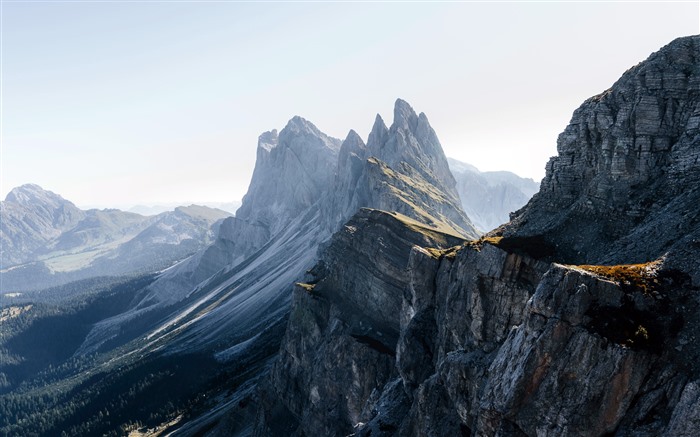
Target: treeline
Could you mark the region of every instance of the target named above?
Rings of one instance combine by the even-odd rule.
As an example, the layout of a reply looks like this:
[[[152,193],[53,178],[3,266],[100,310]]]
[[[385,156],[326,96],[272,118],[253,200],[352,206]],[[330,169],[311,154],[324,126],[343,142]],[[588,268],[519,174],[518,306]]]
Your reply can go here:
[[[82,373],[80,382],[72,384],[69,380],[60,380],[45,386],[18,390],[0,397],[0,436],[54,436],[65,435],[74,436],[97,435],[120,436],[125,434],[124,430],[135,426],[153,428],[193,409],[202,407],[207,400],[207,391],[220,389],[226,380],[213,375],[221,374],[221,367],[208,353],[176,357],[134,358],[130,364],[115,368],[93,366],[91,372]]]
[[[65,392],[60,385],[0,396],[0,436],[17,436],[44,435],[48,436],[61,435],[81,436],[90,435],[120,435],[118,431],[122,425],[129,425],[129,416],[139,416],[139,412],[133,410],[133,405],[138,405],[137,399],[155,382],[162,380],[168,376],[164,371],[157,374],[148,374],[122,391],[117,387],[104,386],[103,384],[88,384]],[[165,401],[161,407],[153,410],[147,415],[145,423],[158,424],[170,417],[175,417],[176,410],[172,403]],[[105,394],[109,394],[110,400],[105,402]]]
[[[85,355],[74,355],[95,323],[127,310],[138,296],[154,279],[154,274],[136,278],[130,278],[84,281],[42,292],[41,299],[4,307],[0,344],[0,436],[74,436],[97,435],[122,436],[129,427],[155,427],[176,417],[204,399],[199,393],[202,388],[218,371],[219,366],[210,355],[174,360],[170,357],[148,358],[136,353],[124,353],[117,344],[104,351]],[[132,345],[127,349],[132,352],[139,347]],[[48,295],[54,293],[63,298]]]
[[[95,323],[117,314],[126,310],[137,294],[153,281],[155,275],[148,275],[137,278],[122,278],[118,281],[114,278],[104,281],[81,281],[70,286],[59,287],[62,290],[48,290],[43,293],[66,292],[70,296],[57,303],[50,303],[45,299],[35,302],[28,302],[4,308],[14,307],[19,314],[3,320],[0,336],[0,393],[4,393],[19,387],[21,383],[38,378],[37,384],[50,382],[41,373],[54,375],[54,378],[62,378],[82,369],[85,361],[81,358],[71,358],[83,342]],[[46,373],[49,368],[55,368],[52,372]],[[63,369],[58,374],[56,369]]]
[[[8,297],[0,294],[0,306],[16,305],[26,303],[35,303],[40,302],[60,305],[65,306],[77,305],[89,298],[107,292],[113,291],[115,288],[135,280],[137,281],[144,278],[152,277],[155,275],[148,273],[137,275],[115,276],[105,276],[93,277],[72,282],[62,285],[49,287],[38,290],[32,290],[28,291],[16,290],[18,295],[13,297]]]

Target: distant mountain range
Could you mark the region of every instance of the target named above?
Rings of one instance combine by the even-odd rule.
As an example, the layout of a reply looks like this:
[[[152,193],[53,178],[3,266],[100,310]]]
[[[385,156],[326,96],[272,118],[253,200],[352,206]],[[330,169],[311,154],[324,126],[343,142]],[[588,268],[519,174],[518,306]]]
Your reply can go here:
[[[96,210],[82,210],[60,196],[37,185],[28,184],[13,189],[0,204],[1,211],[0,236],[2,247],[0,257],[2,292],[37,289],[95,276],[112,276],[153,271],[164,268],[206,246],[213,240],[222,220],[232,214],[224,211],[203,206],[178,207],[171,211],[148,217],[139,214],[112,209]]]
[[[539,183],[529,178],[523,178],[511,172],[505,171],[496,171],[482,172],[472,165],[448,158],[448,163],[457,183],[456,187],[460,197],[462,206],[468,216],[480,231],[489,231],[510,220],[509,214],[523,207],[539,189]]]
[[[368,294],[387,286],[395,289],[396,296],[365,306],[369,312],[376,304],[391,307],[405,285],[404,269],[412,246],[427,246],[443,249],[474,238],[521,205],[522,197],[504,198],[498,190],[519,192],[526,183],[512,173],[498,181],[466,164],[446,159],[437,137],[424,113],[417,114],[406,101],[396,100],[391,127],[378,115],[365,142],[354,130],[343,141],[329,136],[301,117],[293,117],[284,129],[268,131],[259,136],[256,164],[248,191],[235,216],[208,207],[181,207],[151,217],[117,210],[82,210],[59,196],[32,184],[14,189],[3,204],[3,290],[6,303],[24,312],[23,302],[39,302],[35,315],[57,300],[46,296],[99,296],[81,312],[91,323],[67,334],[72,344],[58,355],[112,357],[116,348],[179,357],[183,354],[213,361],[207,378],[228,378],[222,370],[240,364],[246,367],[245,381],[256,381],[277,352],[297,282],[311,282],[310,270],[337,232],[344,240],[328,268],[358,261],[361,268],[347,270],[344,280],[365,284]],[[37,293],[30,291],[95,276],[161,271],[109,289],[109,283],[85,280]],[[136,378],[145,370],[134,353],[105,361],[107,378],[113,366],[132,366]],[[247,404],[252,390],[246,384],[215,401],[228,405]],[[501,209],[491,214],[478,207],[477,192],[499,199]],[[22,372],[11,365],[0,370],[7,373],[5,388],[9,389],[22,380]],[[495,219],[474,224],[463,211],[466,198],[470,208]],[[217,421],[230,407],[192,422],[192,429]],[[32,353],[9,343],[10,356],[32,357]],[[120,385],[107,381],[104,390],[122,398]],[[116,421],[134,417],[126,410],[112,409]],[[156,205],[133,210],[148,214],[171,205]],[[376,334],[363,331],[360,317],[357,336],[371,338]],[[199,390],[190,375],[182,375],[184,384]],[[90,396],[97,389],[88,383],[80,394]],[[166,372],[170,357],[157,366]],[[396,334],[394,329],[383,331],[389,340]],[[37,337],[50,339],[53,334],[42,331]],[[31,332],[20,331],[19,338],[31,338]],[[365,236],[354,245],[355,231]],[[73,326],[75,316],[66,317],[67,326]],[[61,417],[65,413],[54,410],[51,417]],[[76,308],[71,303],[66,311],[72,314]],[[115,298],[121,305],[105,305]],[[243,379],[229,380],[233,387]],[[362,302],[352,301],[353,309]],[[400,240],[400,251],[393,247]]]
[[[26,417],[38,403],[29,400],[30,408],[18,409],[0,399],[0,411],[9,411],[3,431],[49,435],[60,428],[71,434],[103,434],[128,421],[141,420],[142,414],[132,409],[132,385],[118,382],[123,370],[138,385],[139,399],[151,399],[160,406],[165,396],[177,407],[192,401],[193,410],[205,415],[191,422],[187,435],[213,425],[233,407],[242,406],[245,414],[253,413],[255,404],[250,402],[254,382],[262,377],[277,352],[297,283],[308,283],[319,255],[334,233],[341,231],[350,244],[328,267],[349,262],[362,263],[356,279],[366,285],[368,293],[385,285],[394,287],[398,297],[402,283],[390,279],[404,271],[407,251],[415,245],[432,245],[440,250],[478,236],[478,232],[462,209],[455,181],[436,135],[423,113],[417,114],[406,102],[397,100],[390,128],[378,115],[366,142],[352,130],[343,141],[330,137],[302,117],[293,117],[279,133],[275,129],[259,137],[256,165],[250,185],[236,216],[222,220],[214,242],[171,268],[104,291],[88,280],[65,286],[82,292],[79,306],[70,303],[56,322],[67,329],[24,329],[20,319],[13,318],[13,339],[0,339],[0,355],[8,364],[0,366],[0,385],[12,392],[31,373],[23,369],[61,363],[62,357],[73,356],[81,366],[93,357],[100,362],[99,379],[87,380],[89,372],[79,371],[72,380],[58,379],[76,390],[65,396],[51,388],[47,390],[74,407],[78,402],[91,408],[100,402],[85,401],[101,394],[120,401],[109,405],[110,425],[98,418],[90,424],[81,421],[90,413],[58,410],[54,403],[41,413],[47,419],[41,422],[15,422],[15,418]],[[91,267],[109,259],[112,270],[119,265],[116,261],[166,248],[162,245],[148,245],[182,235],[170,221],[182,216],[177,211],[149,218],[119,211],[91,227],[79,225],[95,221],[96,212],[82,211],[59,197],[30,186],[11,195],[10,199],[25,197],[42,211],[22,214],[60,225],[59,232],[30,232],[14,220],[7,232],[12,249],[25,239],[32,250],[8,251],[18,265],[3,273],[3,278],[29,265],[47,269],[46,262],[30,260],[54,254],[62,235],[81,234],[83,227],[102,229],[101,223],[108,222],[113,233],[131,234],[131,222],[123,217],[133,218],[136,236],[117,246],[116,254],[80,263]],[[11,307],[6,316],[41,317],[56,310],[46,306],[42,293],[4,297]],[[94,240],[101,247],[112,241],[98,231],[59,248],[77,250],[82,258],[93,253],[87,249]],[[23,346],[64,335],[70,340],[54,355],[35,357],[35,348]],[[171,365],[186,356],[198,371],[170,373]],[[210,386],[206,404],[222,406],[210,414],[202,409],[199,391]],[[140,408],[151,423],[162,418],[159,406]],[[362,232],[371,246],[352,246],[354,232]],[[176,375],[178,384],[151,384],[164,375]],[[402,237],[401,250],[393,250],[393,238]],[[384,255],[394,257],[388,264],[381,261]],[[75,424],[57,424],[62,417]],[[67,265],[50,258],[55,266]],[[25,252],[35,258],[21,258]],[[357,335],[374,336],[369,331]],[[170,254],[179,246],[168,247]]]
[[[58,303],[40,299],[50,291],[0,297],[0,435],[343,436],[697,436],[700,418],[700,196],[700,36],[679,38],[624,74],[610,89],[583,102],[558,140],[558,156],[550,159],[540,191],[506,223],[483,236],[462,208],[472,208],[486,230],[531,192],[534,183],[507,173],[482,172],[446,157],[426,116],[397,99],[389,128],[378,115],[366,140],[351,130],[343,141],[326,135],[304,118],[294,116],[281,131],[267,131],[259,137],[256,164],[248,191],[235,217],[222,218],[221,211],[191,206],[151,217],[111,210],[80,210],[71,203],[36,186],[19,187],[1,204],[3,257],[15,264],[2,271],[3,285],[18,270],[26,281],[71,274],[158,269],[196,250],[195,254],[167,269],[130,279],[74,282],[52,290],[80,298]],[[471,197],[493,206],[478,209]]]
[[[146,216],[157,215],[164,212],[173,211],[179,206],[194,204],[224,211],[234,215],[236,211],[241,205],[241,201],[223,202],[189,202],[171,203],[161,203],[144,205],[142,204],[131,207],[126,211]]]

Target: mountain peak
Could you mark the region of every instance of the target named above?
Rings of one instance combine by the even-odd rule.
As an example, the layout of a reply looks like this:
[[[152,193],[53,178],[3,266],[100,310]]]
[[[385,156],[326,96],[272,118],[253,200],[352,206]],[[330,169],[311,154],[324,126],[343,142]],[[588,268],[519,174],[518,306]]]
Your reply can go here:
[[[299,116],[294,116],[289,121],[285,127],[280,131],[278,141],[281,145],[295,149],[305,144],[304,148],[309,146],[327,148],[337,153],[341,144],[341,140],[329,136],[321,131],[311,122]]]
[[[410,105],[402,99],[396,99],[394,113],[394,121],[390,129],[386,128],[382,119],[378,115],[367,143],[369,155],[376,157],[395,170],[404,163],[409,165],[424,177],[426,181],[440,188],[453,199],[459,199],[455,187],[455,181],[449,169],[448,163],[436,134],[428,122],[427,117],[423,114],[419,117]]]
[[[380,145],[385,143],[389,130],[381,116],[377,113],[374,124],[368,138],[368,147],[372,148],[372,145]]]
[[[414,124],[418,116],[409,103],[408,103],[400,98],[396,100],[394,108],[394,119],[392,127],[397,126],[408,128]]]
[[[314,124],[300,116],[293,116],[288,122],[283,131],[290,131],[300,132],[298,131],[313,133],[318,135],[320,132],[318,128]]]
[[[278,142],[278,132],[275,128],[274,130],[264,132],[260,135],[258,139],[258,147],[269,151],[273,148],[277,146]]]
[[[364,147],[364,143],[360,136],[356,131],[351,129],[343,142],[343,145],[348,144],[348,145]]]
[[[366,156],[367,147],[362,139],[356,131],[350,130],[342,144],[340,149],[338,162],[338,166],[344,166],[348,164],[347,162],[350,156],[353,154],[360,158],[365,158]]]
[[[290,219],[309,206],[319,197],[323,188],[331,182],[336,165],[341,141],[322,132],[311,122],[299,116],[293,116],[279,134],[274,131],[264,133],[259,137],[258,158],[248,190],[236,215],[240,219],[251,225],[264,226],[266,230],[265,235],[272,236]],[[257,246],[251,243],[249,247]]]
[[[24,204],[31,202],[44,201],[48,201],[52,203],[61,202],[68,202],[59,195],[50,191],[44,189],[36,184],[28,183],[12,189],[7,195],[5,199],[6,202],[10,202]]]

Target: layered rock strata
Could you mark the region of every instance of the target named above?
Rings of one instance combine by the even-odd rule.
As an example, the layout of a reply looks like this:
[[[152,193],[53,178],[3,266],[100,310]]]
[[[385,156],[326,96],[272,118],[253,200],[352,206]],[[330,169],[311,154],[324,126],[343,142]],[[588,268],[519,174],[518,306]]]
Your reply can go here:
[[[421,436],[462,435],[495,436],[563,436],[598,435],[641,436],[698,434],[700,344],[696,335],[700,327],[700,260],[698,193],[700,141],[698,134],[700,78],[700,37],[679,38],[625,74],[610,90],[583,103],[558,141],[559,156],[550,161],[541,191],[506,225],[482,239],[437,251],[435,242],[411,246],[394,231],[378,235],[351,223],[334,238],[314,270],[318,284],[305,284],[297,293],[272,380],[263,390],[255,435],[273,435],[281,430],[290,435]],[[366,258],[383,265],[382,256],[392,253],[395,261],[392,269],[361,269]],[[340,258],[341,247],[355,246],[362,254]],[[354,280],[333,280],[350,274]]]

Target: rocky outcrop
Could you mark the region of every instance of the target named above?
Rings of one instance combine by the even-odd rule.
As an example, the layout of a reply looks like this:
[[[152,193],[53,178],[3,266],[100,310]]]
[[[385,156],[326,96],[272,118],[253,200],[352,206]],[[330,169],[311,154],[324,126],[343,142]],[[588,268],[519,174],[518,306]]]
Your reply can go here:
[[[557,259],[569,262],[610,263],[651,261],[674,246],[685,246],[698,237],[698,209],[693,207],[700,198],[700,152],[697,146],[700,136],[700,38],[690,37],[676,40],[628,71],[608,90],[589,99],[575,111],[570,124],[557,140],[558,156],[551,159],[539,193],[502,230],[503,235],[542,235],[557,248]],[[695,235],[689,241],[685,237],[689,234]],[[654,238],[646,237],[652,231]]]
[[[513,330],[488,368],[489,377],[480,402],[475,429],[485,435],[495,435],[505,429],[517,429],[525,435],[603,435],[616,431],[636,400],[643,398],[644,386],[653,374],[653,368],[663,363],[662,345],[666,338],[674,338],[678,333],[680,317],[672,311],[662,315],[662,305],[639,290],[626,292],[614,283],[578,269],[554,265],[540,283],[536,293],[526,308],[528,315],[524,323]],[[683,378],[678,377],[657,388],[656,408],[662,408],[661,392],[676,403]],[[635,417],[634,429],[644,422],[653,421],[653,416]]]
[[[389,129],[378,114],[366,145],[354,131],[350,132],[341,147],[333,189],[324,209],[328,211],[327,227],[332,233],[361,207],[368,207],[388,211],[395,211],[437,228],[459,233],[466,237],[476,237],[477,231],[461,208],[454,178],[450,172],[447,160],[435,133],[424,114],[417,115],[407,102],[399,99],[395,103],[393,123]]]
[[[523,207],[539,189],[539,184],[528,178],[522,178],[511,172],[501,171],[481,172],[474,166],[452,159],[448,159],[449,165],[457,183],[456,187],[460,197],[462,206],[467,215],[477,228],[483,232],[489,231],[509,221],[509,214]]]
[[[398,376],[394,365],[396,345],[399,339],[402,302],[409,279],[404,273],[412,247],[416,244],[433,248],[442,248],[459,243],[461,239],[457,236],[440,233],[400,214],[362,209],[332,239],[319,264],[311,271],[312,279],[307,283],[299,283],[294,293],[293,308],[280,355],[271,374],[279,399],[270,406],[281,405],[264,412],[260,425],[271,431],[265,424],[293,418],[290,426],[307,435],[347,435],[368,414],[363,411],[372,396],[376,396],[377,389]],[[348,268],[347,259],[358,260]]]
[[[297,116],[292,118],[278,136],[276,131],[266,132],[259,137],[256,165],[249,188],[236,215],[237,218],[258,226],[266,227],[270,236],[274,235],[293,219],[313,205],[332,182],[341,141],[326,135],[308,121]]]
[[[541,191],[507,224],[483,238],[446,249],[434,242],[416,242],[393,230],[381,229],[379,217],[359,216],[336,234],[313,271],[317,277],[296,290],[290,320],[271,381],[262,392],[256,435],[274,435],[277,424],[284,424],[287,435],[433,436],[443,435],[516,436],[616,435],[621,436],[696,435],[700,352],[696,333],[700,330],[698,202],[698,93],[700,89],[700,37],[680,38],[625,74],[610,90],[585,102],[559,139],[559,156],[550,161]],[[355,139],[349,149],[358,158],[369,149]],[[422,173],[417,162],[410,166],[425,182],[444,183]],[[371,134],[384,142],[390,131],[378,125]],[[403,271],[384,260],[388,255],[406,265]],[[419,121],[405,116],[406,126]],[[378,221],[356,225],[357,219]]]

